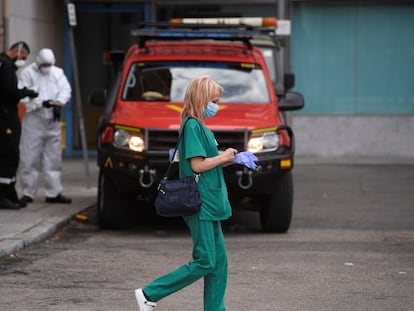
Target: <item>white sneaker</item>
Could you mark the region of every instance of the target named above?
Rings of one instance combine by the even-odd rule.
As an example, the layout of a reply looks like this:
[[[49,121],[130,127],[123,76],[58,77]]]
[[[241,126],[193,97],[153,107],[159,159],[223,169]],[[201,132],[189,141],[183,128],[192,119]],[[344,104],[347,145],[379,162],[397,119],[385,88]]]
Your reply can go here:
[[[156,309],[154,308],[158,305],[154,302],[152,302],[146,299],[142,289],[140,288],[135,290],[135,294],[139,309],[139,311],[151,311]]]

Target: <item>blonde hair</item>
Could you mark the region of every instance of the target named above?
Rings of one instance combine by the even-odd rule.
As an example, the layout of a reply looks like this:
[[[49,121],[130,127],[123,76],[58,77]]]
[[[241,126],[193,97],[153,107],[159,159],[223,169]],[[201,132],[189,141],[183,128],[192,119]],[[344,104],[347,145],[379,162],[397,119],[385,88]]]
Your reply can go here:
[[[191,81],[187,88],[184,99],[184,105],[183,110],[181,114],[181,121],[185,120],[185,118],[190,117],[194,117],[203,122],[203,112],[208,102],[220,97],[223,92],[223,88],[216,82],[208,76],[203,75],[196,78]]]

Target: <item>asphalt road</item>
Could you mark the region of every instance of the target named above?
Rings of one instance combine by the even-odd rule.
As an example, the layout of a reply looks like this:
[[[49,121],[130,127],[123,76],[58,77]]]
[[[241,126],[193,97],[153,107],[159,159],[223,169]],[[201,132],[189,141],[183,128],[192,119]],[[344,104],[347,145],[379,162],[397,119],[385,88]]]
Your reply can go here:
[[[226,299],[228,311],[360,311],[413,311],[414,305],[414,165],[338,165],[298,164],[294,170],[295,200],[292,226],[287,234],[265,234],[260,231],[258,215],[253,212],[236,213],[232,219],[224,224],[229,260],[229,275]],[[18,253],[0,260],[0,311],[40,311],[55,310],[92,311],[137,310],[132,289],[142,286],[155,277],[189,261],[191,254],[191,242],[185,228],[180,220],[158,223],[142,214],[136,214],[136,222],[123,231],[98,231],[93,208],[85,212],[89,220],[75,220],[52,238]],[[191,311],[202,310],[202,281],[191,286],[161,301],[157,310]]]

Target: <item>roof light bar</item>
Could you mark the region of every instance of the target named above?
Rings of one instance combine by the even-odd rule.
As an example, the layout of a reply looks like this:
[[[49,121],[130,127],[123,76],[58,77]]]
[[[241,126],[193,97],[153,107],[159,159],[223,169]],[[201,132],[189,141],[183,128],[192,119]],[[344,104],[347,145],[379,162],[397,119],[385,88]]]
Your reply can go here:
[[[202,30],[192,29],[149,29],[143,28],[145,29],[134,29],[130,32],[134,36],[142,37],[161,38],[178,38],[201,39],[216,39],[231,40],[250,39],[258,35],[259,33],[255,31],[247,31],[245,30],[241,31],[233,29],[223,30],[218,30],[206,29]]]
[[[253,30],[238,29],[234,27],[229,27],[225,29],[220,29],[205,27],[198,27],[203,25],[179,24],[151,23],[149,24],[144,24],[140,27],[132,30],[131,33],[132,36],[138,37],[139,41],[139,46],[144,46],[145,42],[149,40],[191,40],[202,39],[236,41],[242,41],[250,48],[252,47],[249,40],[260,35],[260,32]],[[149,25],[152,28],[141,28]],[[167,27],[172,27],[174,28],[164,29]]]
[[[231,17],[229,18],[174,18],[170,19],[171,24],[172,23],[195,24],[211,24],[232,25],[248,25],[256,27],[277,27],[277,19],[273,17],[237,17],[233,18]]]

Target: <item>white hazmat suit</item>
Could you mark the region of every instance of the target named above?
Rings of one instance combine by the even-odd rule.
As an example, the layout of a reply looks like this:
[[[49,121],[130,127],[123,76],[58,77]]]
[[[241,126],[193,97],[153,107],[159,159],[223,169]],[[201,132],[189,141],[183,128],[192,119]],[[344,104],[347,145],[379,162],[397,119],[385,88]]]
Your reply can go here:
[[[55,66],[55,57],[53,51],[49,49],[41,49],[36,58],[36,62],[32,63],[21,72],[19,81],[20,87],[26,87],[35,90],[40,94],[37,98],[30,99],[26,97],[22,102],[26,107],[26,112],[22,124],[22,130],[20,144],[20,171],[23,196],[34,198],[37,193],[39,172],[42,169],[44,176],[45,196],[51,198],[58,196],[63,189],[61,181],[62,161],[61,132],[60,122],[55,120],[53,114],[53,108],[47,108],[43,107],[43,102],[49,100],[58,105],[64,105],[71,99],[71,87],[62,69]],[[50,64],[51,66],[43,67],[44,64]]]

